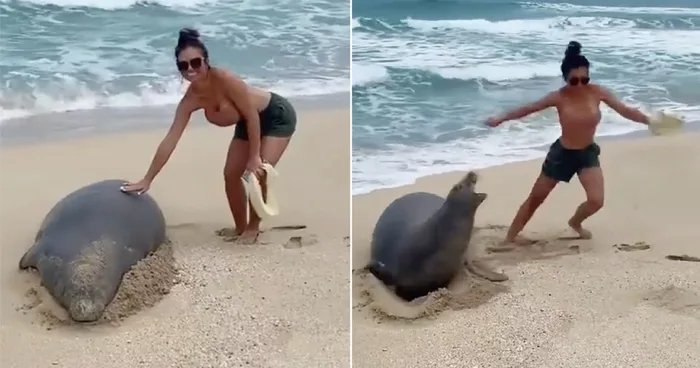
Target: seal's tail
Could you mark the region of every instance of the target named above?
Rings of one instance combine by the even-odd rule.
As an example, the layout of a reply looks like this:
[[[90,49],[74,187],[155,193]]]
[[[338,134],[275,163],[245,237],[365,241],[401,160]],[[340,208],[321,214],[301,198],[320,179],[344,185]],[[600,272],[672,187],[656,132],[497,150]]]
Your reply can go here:
[[[22,256],[18,264],[20,270],[21,269],[26,269],[30,267],[36,267],[36,263],[37,261],[36,257],[37,255],[36,248],[36,244],[35,244]]]

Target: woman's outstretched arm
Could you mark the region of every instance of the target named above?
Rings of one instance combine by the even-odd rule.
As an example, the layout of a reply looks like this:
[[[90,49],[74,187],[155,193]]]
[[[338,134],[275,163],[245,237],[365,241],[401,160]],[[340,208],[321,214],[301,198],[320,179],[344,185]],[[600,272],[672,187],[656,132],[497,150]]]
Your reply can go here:
[[[595,86],[599,92],[601,100],[623,117],[630,120],[644,124],[649,124],[649,117],[643,113],[639,110],[626,105],[620,100],[610,91],[605,88],[600,86]]]
[[[499,116],[490,118],[488,121],[489,125],[494,127],[499,125],[506,121],[521,118],[531,114],[557,105],[557,100],[559,95],[558,91],[550,93],[539,99],[533,102],[511,110]]]

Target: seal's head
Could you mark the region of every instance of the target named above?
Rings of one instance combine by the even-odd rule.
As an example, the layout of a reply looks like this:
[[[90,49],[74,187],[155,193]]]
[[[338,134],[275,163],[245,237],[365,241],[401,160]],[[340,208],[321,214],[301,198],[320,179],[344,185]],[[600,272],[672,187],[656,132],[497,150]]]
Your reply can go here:
[[[475,185],[478,179],[478,177],[476,173],[470,170],[465,177],[452,187],[446,198],[447,203],[466,210],[470,213],[473,213],[478,207],[487,197],[486,193],[475,192]]]
[[[72,319],[78,322],[93,322],[98,320],[103,314],[105,307],[103,303],[90,298],[76,298],[71,301],[69,308],[69,312]]]
[[[83,252],[79,258],[71,263],[67,271],[66,283],[63,293],[63,303],[73,320],[80,322],[93,322],[98,320],[115,294],[118,284],[113,281],[122,276],[117,267],[117,261],[109,262],[108,260],[117,258],[109,255],[105,249],[98,246],[89,251]],[[102,249],[102,251],[94,251]]]

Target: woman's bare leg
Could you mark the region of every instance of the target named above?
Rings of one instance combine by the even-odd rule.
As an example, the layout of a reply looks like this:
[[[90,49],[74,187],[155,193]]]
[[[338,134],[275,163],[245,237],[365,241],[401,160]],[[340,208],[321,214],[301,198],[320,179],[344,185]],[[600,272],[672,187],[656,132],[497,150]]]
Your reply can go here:
[[[219,231],[219,235],[230,237],[241,235],[245,230],[247,226],[247,219],[245,197],[245,193],[241,178],[245,170],[248,156],[248,142],[241,139],[233,138],[228,151],[224,171],[225,190],[235,226],[231,231],[226,231],[229,229],[223,229]]]
[[[527,199],[520,206],[511,224],[503,244],[528,245],[534,243],[534,241],[518,235],[524,227],[557,184],[557,181],[542,174],[536,180]]]
[[[262,159],[271,165],[276,166],[287,147],[292,137],[281,137],[263,136],[261,142],[261,153]],[[250,220],[240,238],[243,241],[254,241],[257,237],[259,233],[260,222],[260,218],[250,204]],[[267,188],[264,176],[260,181],[263,197],[266,201]]]
[[[586,201],[580,204],[571,218],[568,223],[571,228],[579,234],[581,238],[586,239],[592,238],[592,233],[588,230],[582,227],[582,222],[600,210],[604,204],[604,179],[601,167],[590,167],[582,170],[579,175],[579,179],[583,187],[587,197]]]

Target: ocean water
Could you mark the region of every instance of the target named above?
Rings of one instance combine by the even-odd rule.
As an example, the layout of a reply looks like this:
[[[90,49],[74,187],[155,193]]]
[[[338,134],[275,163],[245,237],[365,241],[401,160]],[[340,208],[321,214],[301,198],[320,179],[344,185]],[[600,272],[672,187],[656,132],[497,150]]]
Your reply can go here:
[[[199,30],[203,41],[208,47],[212,64],[228,68],[243,77],[248,83],[269,88],[288,97],[303,96],[321,96],[341,92],[350,92],[350,17],[349,0],[6,0],[0,0],[0,124],[8,119],[50,113],[111,107],[132,107],[170,105],[178,101],[186,87],[175,66],[174,54],[179,28],[193,27]]]
[[[555,111],[550,109],[517,122],[509,122],[496,129],[485,128],[483,121],[489,116],[537,98],[563,85],[560,64],[566,46],[571,39],[582,43],[584,53],[592,63],[591,80],[610,88],[619,98],[647,110],[664,109],[682,116],[690,122],[700,120],[700,0],[590,0],[586,1],[420,0],[353,0],[353,43],[352,66],[353,102],[353,194],[410,183],[422,176],[456,170],[474,169],[544,156],[543,147],[557,138],[560,132]],[[603,105],[603,120],[598,132],[599,136],[620,135],[647,128],[642,125],[625,120]]]

